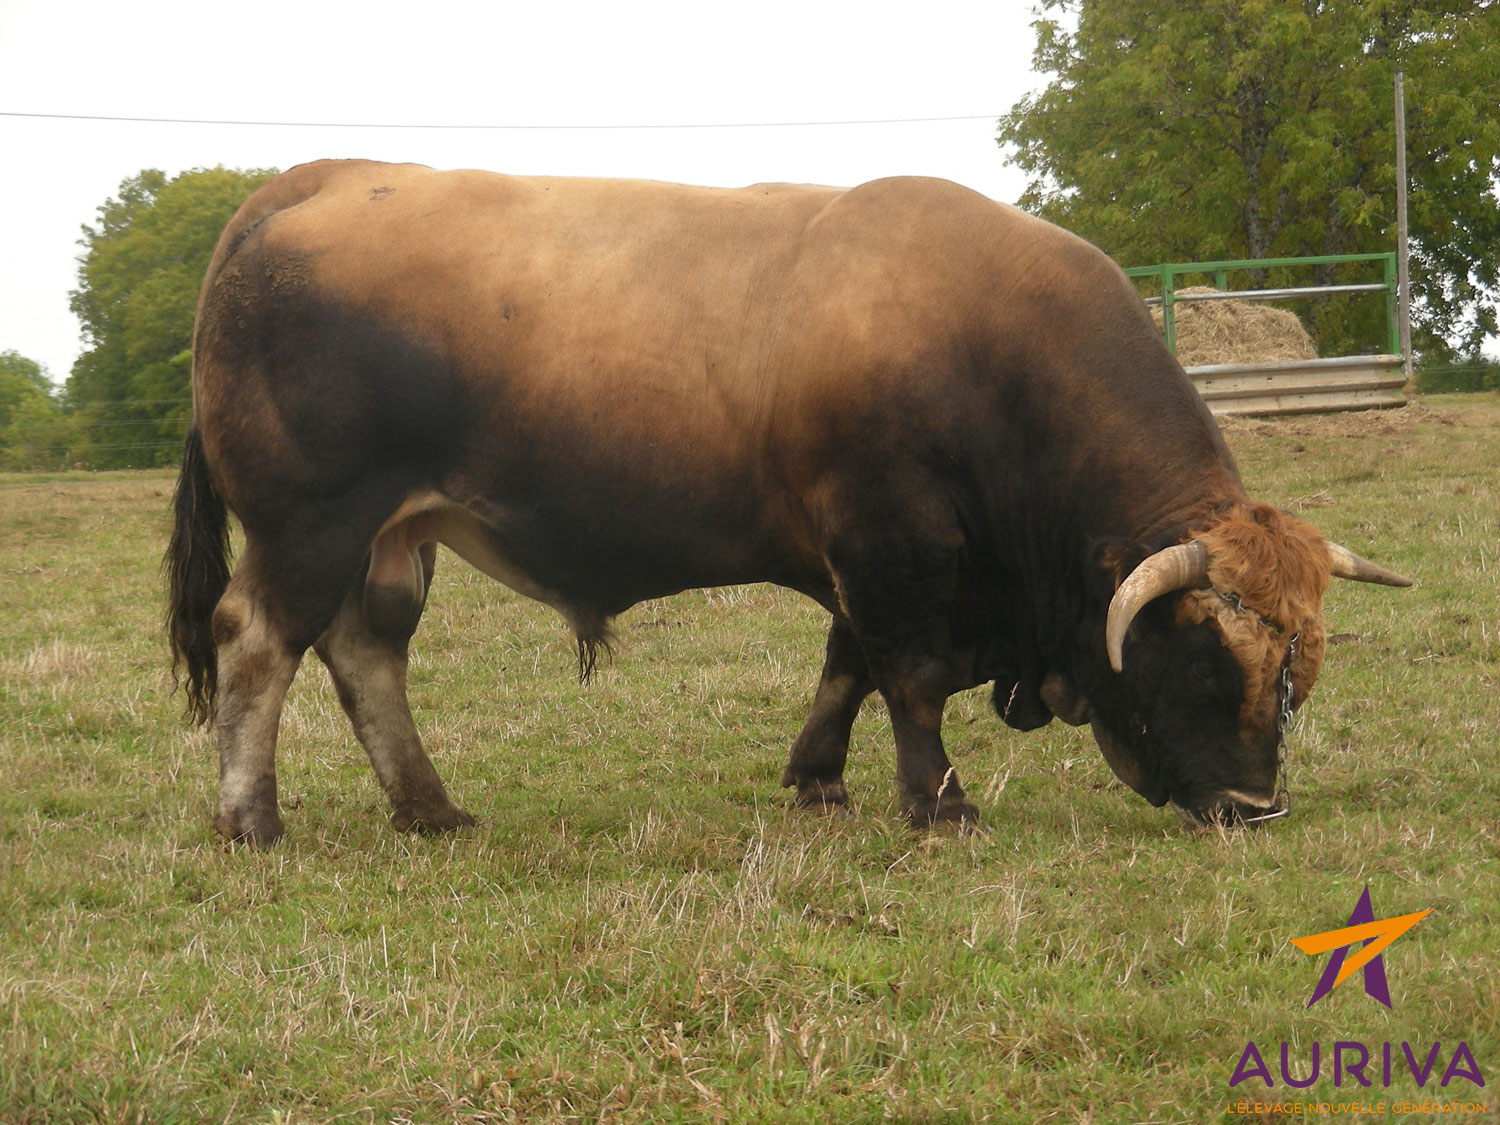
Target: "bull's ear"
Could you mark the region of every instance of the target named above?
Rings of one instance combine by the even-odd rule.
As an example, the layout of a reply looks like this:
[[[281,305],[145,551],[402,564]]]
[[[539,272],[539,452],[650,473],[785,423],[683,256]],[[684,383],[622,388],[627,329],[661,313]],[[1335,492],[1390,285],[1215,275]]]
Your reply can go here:
[[[1144,544],[1123,540],[1107,540],[1096,544],[1095,553],[1096,563],[1109,579],[1107,594],[1111,598],[1126,579],[1144,560],[1151,553]]]
[[[1123,539],[1108,539],[1094,542],[1092,549],[1093,561],[1100,579],[1097,586],[1091,587],[1091,597],[1099,599],[1091,605],[1092,612],[1087,617],[1084,626],[1088,638],[1080,638],[1092,650],[1097,644],[1107,647],[1105,631],[1109,609],[1119,589],[1151,553],[1145,544]]]
[[[1200,541],[1193,539],[1154,553],[1133,571],[1116,592],[1109,607],[1105,635],[1107,652],[1112,669],[1117,673],[1123,671],[1123,646],[1129,627],[1139,613],[1157,598],[1176,591],[1207,585],[1209,564],[1208,548]]]

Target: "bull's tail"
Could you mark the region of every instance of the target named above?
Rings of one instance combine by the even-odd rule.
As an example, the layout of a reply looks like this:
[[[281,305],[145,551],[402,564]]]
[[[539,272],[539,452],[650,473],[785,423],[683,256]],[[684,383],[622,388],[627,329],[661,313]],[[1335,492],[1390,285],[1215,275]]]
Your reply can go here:
[[[186,665],[187,716],[201,725],[212,716],[217,685],[217,663],[210,618],[229,581],[229,524],[226,504],[215,490],[207,470],[202,443],[195,426],[186,436],[181,471],[174,495],[174,527],[163,565],[168,581],[167,629],[172,650],[174,681],[181,685],[180,670]]]

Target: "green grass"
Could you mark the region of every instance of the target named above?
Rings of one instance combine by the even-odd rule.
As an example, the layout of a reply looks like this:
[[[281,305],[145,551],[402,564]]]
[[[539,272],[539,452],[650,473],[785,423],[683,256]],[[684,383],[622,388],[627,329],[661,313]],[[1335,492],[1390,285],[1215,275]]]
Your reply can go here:
[[[1311,1090],[1227,1083],[1249,1039],[1275,1070],[1283,1039],[1305,1075],[1312,1041],[1411,1042],[1417,1053],[1466,1041],[1489,1081],[1500,1075],[1500,765],[1500,405],[1491,395],[1384,416],[1236,423],[1227,432],[1253,493],[1301,513],[1347,546],[1419,579],[1410,592],[1340,584],[1327,599],[1330,633],[1343,634],[1291,736],[1294,817],[1252,834],[1195,834],[1117,785],[1086,733],[1055,725],[1027,736],[1008,731],[976,691],[949,705],[948,749],[993,831],[971,838],[912,835],[895,814],[889,726],[873,705],[856,726],[849,779],[856,815],[834,820],[791,812],[777,779],[814,685],[825,623],[817,607],[771,587],[692,593],[637,608],[620,620],[621,650],[589,687],[576,683],[571,638],[554,616],[444,557],[412,665],[412,700],[435,763],[480,827],[442,840],[400,836],[316,660],[306,663],[285,711],[279,763],[287,839],[266,854],[230,848],[211,834],[216,766],[209,738],[182,726],[158,624],[169,473],[63,480],[0,479],[0,1122],[967,1121],[1197,1122],[1223,1119],[1232,1101],[1498,1101],[1467,1083],[1334,1088],[1329,1059]],[[1286,939],[1341,926],[1368,882],[1378,917],[1434,908],[1385,958],[1395,1008],[1387,1012],[1352,980],[1310,1010],[1304,1006],[1323,967]]]

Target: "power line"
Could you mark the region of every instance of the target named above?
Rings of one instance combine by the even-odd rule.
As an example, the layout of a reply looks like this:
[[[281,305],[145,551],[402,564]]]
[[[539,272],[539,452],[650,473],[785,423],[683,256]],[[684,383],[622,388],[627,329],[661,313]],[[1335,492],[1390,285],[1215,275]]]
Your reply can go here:
[[[987,121],[1014,121],[1031,117],[1102,116],[1128,116],[1146,110],[1181,110],[1236,105],[1232,99],[1214,97],[1148,101],[1097,108],[1042,108],[1033,104],[1029,109],[970,114],[810,120],[630,123],[509,123],[355,122],[228,119],[56,113],[0,110],[0,117],[46,120],[229,127],[457,131],[647,131],[847,127]],[[1384,79],[1380,82],[1347,82],[1346,86],[1385,90]],[[1493,84],[1477,86],[1473,92],[1484,93],[1500,87]]]
[[[147,398],[119,400],[97,400],[91,399],[74,404],[77,410],[88,407],[143,406],[168,406],[189,404],[194,400],[189,396],[174,398],[151,399]]]
[[[873,119],[863,118],[807,121],[632,123],[573,123],[551,124],[527,123],[398,123],[278,121],[127,116],[0,111],[0,116],[19,118],[127,123],[296,128],[505,131],[623,131],[829,127],[933,123],[990,120],[1010,116],[1004,113],[924,116]]]
[[[81,429],[95,430],[140,427],[185,426],[190,419],[180,416],[150,419],[108,420],[78,420],[74,414],[72,424]]]
[[[181,449],[181,439],[152,442],[120,443],[80,443],[75,445],[42,447],[35,451],[56,454],[66,454],[77,450],[84,453],[92,453],[103,450],[150,449]],[[28,448],[23,441],[14,448],[24,450]]]

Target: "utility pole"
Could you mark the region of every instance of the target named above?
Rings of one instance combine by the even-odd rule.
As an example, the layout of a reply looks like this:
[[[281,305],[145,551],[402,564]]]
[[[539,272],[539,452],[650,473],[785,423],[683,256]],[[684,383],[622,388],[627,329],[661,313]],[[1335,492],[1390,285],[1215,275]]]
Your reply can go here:
[[[1407,382],[1406,393],[1411,394],[1412,365],[1408,248],[1406,133],[1404,99],[1404,73],[1398,68],[1395,73],[1394,108],[1396,135],[1398,309],[1398,322],[1403,363],[1403,372]]]

